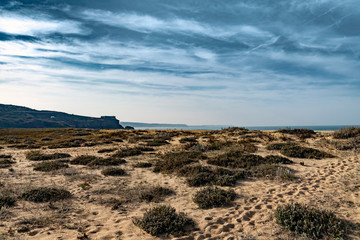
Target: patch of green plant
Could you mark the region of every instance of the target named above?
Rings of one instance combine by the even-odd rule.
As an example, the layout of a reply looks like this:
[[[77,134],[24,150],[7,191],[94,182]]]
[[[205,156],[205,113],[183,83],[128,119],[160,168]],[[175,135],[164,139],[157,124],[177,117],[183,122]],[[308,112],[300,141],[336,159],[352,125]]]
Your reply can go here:
[[[116,148],[104,148],[106,149],[102,149],[98,150],[98,153],[107,153],[116,151]]]
[[[34,165],[34,166],[33,170],[37,171],[48,172],[58,170],[63,168],[67,168],[69,167],[68,165],[58,161],[45,161]]]
[[[226,167],[237,168],[243,168],[247,169],[256,166],[266,163],[266,159],[259,155],[249,154],[245,154],[241,151],[232,151],[225,153],[209,160],[208,161],[209,164]]]
[[[335,239],[341,239],[345,236],[347,229],[345,223],[341,220],[337,218],[333,212],[309,207],[309,206],[297,203],[293,204],[288,204],[283,206],[279,206],[275,211],[276,222],[281,225],[290,230],[299,234],[305,235],[309,238],[316,239],[320,239],[324,237],[331,237]]]
[[[16,162],[9,159],[0,159],[0,168],[6,168],[12,166],[12,164],[15,164]]]
[[[110,167],[111,168],[107,168],[103,170],[102,171],[101,173],[105,176],[122,176],[126,175],[126,171],[120,168]]]
[[[277,155],[269,155],[265,157],[266,164],[267,163],[280,164],[290,164],[294,163],[293,161],[285,157],[284,157]]]
[[[89,155],[83,155],[76,157],[72,160],[71,159],[70,164],[77,165],[87,165],[91,163],[93,161],[98,159],[100,157]]]
[[[120,150],[113,154],[112,157],[118,158],[122,158],[125,157],[141,155],[143,152],[154,151],[154,149],[150,147],[135,147],[133,148],[129,148]]]
[[[227,206],[231,205],[233,200],[236,198],[236,194],[234,190],[228,190],[228,191],[215,187],[216,188],[208,187],[201,190],[200,190],[194,195],[193,200],[201,209],[207,209],[211,208]]]
[[[163,200],[164,198],[164,197],[175,194],[175,192],[171,189],[159,186],[153,186],[140,193],[140,199],[149,202],[158,202]]]
[[[133,167],[138,168],[147,168],[152,167],[152,163],[148,162],[139,162],[135,164],[134,163]]]
[[[330,158],[334,157],[334,156],[330,154],[316,149],[299,146],[293,145],[286,145],[281,148],[280,153],[288,157],[301,158],[321,159],[324,158]]]
[[[0,196],[0,209],[4,207],[11,207],[15,205],[16,199],[12,197],[8,196]]]
[[[163,234],[168,235],[175,235],[173,236],[183,235],[187,232],[186,229],[190,229],[194,227],[195,224],[193,220],[189,218],[183,213],[176,213],[176,209],[170,206],[161,205],[147,210],[146,211],[141,219],[137,218],[133,218],[133,223],[148,233],[154,236],[159,236]]]
[[[150,141],[148,141],[146,142],[147,146],[160,146],[169,144],[170,143],[166,140],[161,138],[155,138]]]
[[[58,142],[48,146],[49,149],[66,148],[81,147],[82,144],[86,142],[86,140],[81,138],[78,138],[74,139],[60,141]]]
[[[294,129],[287,128],[283,129],[279,129],[277,132],[299,136],[301,138],[309,138],[316,134],[316,132],[310,129],[302,128],[296,128]]]
[[[181,144],[182,143],[196,143],[198,142],[196,137],[186,137],[182,138],[179,140]]]
[[[37,161],[52,160],[57,159],[70,158],[71,156],[70,154],[64,153],[58,153],[48,154],[44,154],[39,151],[29,151],[31,152],[26,153],[26,158],[33,161]]]
[[[180,152],[168,153],[162,156],[162,160],[159,160],[155,162],[154,168],[153,172],[171,173],[181,168],[186,165],[199,161],[199,159],[202,159],[207,158],[200,152],[190,152],[182,151]]]
[[[0,159],[5,159],[12,158],[12,156],[7,154],[0,154]]]
[[[346,127],[348,128],[343,128],[335,131],[333,135],[334,138],[339,139],[345,139],[352,138],[360,136],[360,127]]]
[[[42,188],[37,188],[24,192],[21,196],[21,198],[27,201],[30,201],[39,203],[46,202],[57,201],[70,198],[72,196],[70,192],[66,190],[62,189],[45,187],[40,187]]]
[[[118,166],[122,164],[126,163],[126,160],[122,159],[109,157],[110,158],[103,158],[99,157],[95,159],[88,164],[86,165],[91,166]]]
[[[233,166],[235,162],[241,158],[244,154],[244,152],[243,151],[231,149],[225,153],[217,156],[208,160],[208,164],[210,164],[218,166],[229,167]]]
[[[285,146],[292,146],[295,144],[291,143],[271,143],[273,144],[269,144],[266,148],[268,150],[275,150],[279,151]]]

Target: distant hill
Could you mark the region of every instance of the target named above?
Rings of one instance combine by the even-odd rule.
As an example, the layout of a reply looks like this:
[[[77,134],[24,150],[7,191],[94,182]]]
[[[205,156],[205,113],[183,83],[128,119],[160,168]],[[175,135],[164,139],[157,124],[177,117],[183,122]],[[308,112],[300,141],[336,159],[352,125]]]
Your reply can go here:
[[[76,115],[53,111],[41,111],[25,107],[10,105],[0,104],[0,128],[80,128],[103,129],[123,129],[123,127],[119,122],[114,116],[104,116],[97,118]]]

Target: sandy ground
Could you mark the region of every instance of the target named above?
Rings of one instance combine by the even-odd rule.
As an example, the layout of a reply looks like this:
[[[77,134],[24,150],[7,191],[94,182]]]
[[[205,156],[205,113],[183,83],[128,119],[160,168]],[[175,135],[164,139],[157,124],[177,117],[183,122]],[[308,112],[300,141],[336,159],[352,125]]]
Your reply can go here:
[[[65,188],[74,195],[71,199],[53,203],[34,203],[21,200],[13,207],[1,210],[0,239],[97,239],[101,240],[114,239],[134,240],[143,239],[228,239],[305,239],[290,232],[277,224],[274,218],[274,210],[280,205],[293,202],[303,203],[323,209],[332,210],[340,218],[359,226],[360,222],[360,164],[357,150],[353,149],[344,151],[337,150],[332,144],[332,132],[318,132],[316,137],[300,141],[297,137],[288,136],[304,145],[328,152],[337,157],[318,160],[291,158],[295,163],[288,166],[296,171],[296,179],[289,181],[262,179],[253,179],[239,180],[235,187],[223,187],[224,189],[233,188],[238,195],[232,206],[202,210],[192,201],[193,195],[201,188],[187,186],[184,178],[169,174],[154,173],[151,168],[134,168],[133,164],[137,162],[150,161],[159,158],[158,153],[182,150],[184,146],[179,141],[183,136],[172,137],[169,145],[154,147],[156,152],[145,152],[141,155],[126,157],[127,163],[121,166],[129,174],[119,177],[106,177],[101,174],[102,168],[93,168],[85,166],[71,165],[68,169],[51,172],[39,172],[32,170],[34,162],[26,159],[25,154],[31,150],[13,148],[4,143],[0,154],[11,154],[15,164],[10,168],[0,169],[0,181],[3,185],[2,191],[10,190],[20,192],[28,188],[43,186],[53,186]],[[147,209],[159,204],[167,204],[186,214],[196,222],[196,229],[188,235],[177,238],[171,236],[153,237],[134,225],[132,221],[133,217],[141,217]],[[118,210],[103,202],[111,198],[121,198],[126,192],[114,193],[105,190],[115,188],[129,188],[142,185],[157,185],[173,189],[177,193],[166,198],[161,203],[133,202],[122,204]],[[138,142],[124,140],[124,142],[114,142],[110,144],[85,147],[50,149],[43,147],[39,150],[43,153],[54,153],[59,152],[71,154],[72,158],[81,155],[109,156],[113,153],[97,153],[99,149],[110,148],[122,149],[138,145]],[[276,151],[265,150],[270,142],[277,142],[284,137],[274,132],[265,132],[273,137],[272,141],[261,139],[255,143],[258,149],[255,153],[259,155],[280,154]],[[215,138],[238,141],[245,136],[214,131]],[[187,136],[197,136],[200,143],[206,143],[205,132],[189,132]],[[20,230],[24,221],[28,221],[30,229],[22,234]],[[360,239],[358,231],[349,234],[349,239]],[[210,151],[205,154],[214,155],[221,151]],[[83,182],[88,187],[80,187]],[[136,131],[131,132],[136,135]],[[299,163],[304,162],[304,166]]]

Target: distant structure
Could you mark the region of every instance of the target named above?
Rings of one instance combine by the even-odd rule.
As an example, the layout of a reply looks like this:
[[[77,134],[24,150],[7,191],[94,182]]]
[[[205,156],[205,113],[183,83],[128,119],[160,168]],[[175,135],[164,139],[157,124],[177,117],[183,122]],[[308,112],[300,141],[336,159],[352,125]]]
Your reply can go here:
[[[61,112],[49,111],[39,111],[37,110],[19,106],[11,105],[0,104],[0,128],[79,128],[102,129],[125,129],[116,118],[115,116],[101,116],[100,118],[96,118],[69,114]]]

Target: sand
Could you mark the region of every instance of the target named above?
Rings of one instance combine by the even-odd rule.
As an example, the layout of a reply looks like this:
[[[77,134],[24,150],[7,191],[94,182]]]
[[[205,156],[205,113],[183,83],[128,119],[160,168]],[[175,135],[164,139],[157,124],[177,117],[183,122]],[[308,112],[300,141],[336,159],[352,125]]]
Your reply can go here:
[[[185,136],[181,130],[181,135],[173,137],[168,145],[154,147],[155,151],[124,158],[128,162],[121,167],[129,173],[125,176],[110,176],[106,177],[101,174],[103,167],[95,168],[86,166],[72,165],[68,169],[51,172],[38,172],[33,170],[34,161],[27,160],[25,155],[30,149],[16,149],[5,143],[1,144],[0,154],[11,154],[15,164],[10,168],[0,169],[0,181],[3,185],[2,191],[12,191],[12,195],[20,193],[26,189],[43,186],[54,186],[64,188],[71,192],[73,196],[71,199],[52,203],[37,203],[21,200],[13,207],[1,209],[0,239],[96,239],[100,240],[115,239],[133,240],[144,239],[228,239],[304,239],[275,223],[274,210],[280,205],[295,202],[302,203],[315,207],[332,211],[340,218],[359,226],[360,222],[360,164],[357,149],[341,151],[336,149],[333,144],[332,132],[317,132],[316,136],[302,140],[295,136],[281,134],[270,131],[261,133],[272,138],[258,136],[258,132],[253,132],[246,135],[223,131],[215,132],[195,131],[185,132],[187,137],[196,136],[201,144],[207,144],[209,134],[216,138],[235,142],[245,139],[254,139],[257,150],[254,154],[265,156],[271,154],[280,155],[279,151],[270,151],[265,148],[269,143],[280,142],[286,137],[302,145],[325,151],[337,157],[318,160],[312,159],[289,158],[296,163],[287,166],[296,171],[296,179],[288,180],[257,178],[250,178],[238,181],[235,187],[221,187],[225,189],[234,189],[238,196],[232,206],[202,210],[192,200],[194,194],[204,187],[189,187],[184,177],[179,177],[173,174],[154,173],[151,168],[133,168],[134,163],[158,159],[161,153],[183,150],[184,145],[178,141]],[[147,209],[160,204],[172,205],[178,212],[184,212],[196,222],[196,228],[187,235],[181,237],[167,236],[154,237],[133,224],[133,217],[141,217]],[[126,192],[109,192],[105,189],[126,189],[147,185],[162,186],[172,189],[177,193],[166,198],[161,202],[148,202],[140,201],[124,203],[117,209],[113,208],[108,199],[115,198],[121,199]],[[113,153],[97,153],[99,149],[110,148],[123,149],[144,144],[144,140],[135,141],[125,137],[123,142],[115,142],[89,147],[50,149],[44,146],[39,150],[43,153],[54,153],[59,152],[71,154],[72,158],[83,155],[109,156]],[[134,137],[138,134],[157,134],[157,131],[129,131]],[[359,232],[355,229],[349,235],[349,239],[360,239]],[[209,156],[220,154],[223,150],[204,152]],[[27,225],[29,230],[23,232],[18,230]],[[299,163],[304,162],[304,166]]]

